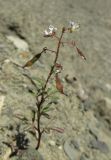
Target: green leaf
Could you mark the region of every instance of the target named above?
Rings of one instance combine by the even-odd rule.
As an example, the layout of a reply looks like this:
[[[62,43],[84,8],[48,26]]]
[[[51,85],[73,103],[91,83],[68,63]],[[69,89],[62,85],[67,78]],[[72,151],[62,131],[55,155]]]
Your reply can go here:
[[[29,89],[28,89],[29,93],[33,95],[34,96],[38,95],[37,94],[37,93],[33,91],[35,90]]]
[[[42,115],[48,119],[50,119],[50,117],[47,113],[43,112],[40,114]]]
[[[51,101],[58,101],[59,97],[55,95],[55,97],[54,95],[51,99]]]
[[[54,95],[54,94],[58,93],[57,89],[55,88],[49,88],[48,87],[47,92],[49,95]]]
[[[33,79],[37,85],[42,86],[44,85],[44,80],[40,78],[37,78],[33,77]]]
[[[54,108],[51,108],[52,103],[48,103],[44,108],[43,106],[42,112],[46,113],[47,112],[52,111],[50,110],[54,110]]]

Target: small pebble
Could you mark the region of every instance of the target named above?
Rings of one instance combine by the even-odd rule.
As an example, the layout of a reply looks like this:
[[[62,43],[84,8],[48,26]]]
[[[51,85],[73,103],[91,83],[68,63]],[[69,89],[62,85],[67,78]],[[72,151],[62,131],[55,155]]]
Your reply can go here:
[[[1,95],[3,96],[0,96],[0,113],[1,113],[3,105],[4,105],[5,96]]]
[[[10,63],[10,60],[9,59],[5,59],[4,62],[5,63]]]
[[[105,85],[109,92],[110,90],[111,92],[111,84],[106,83],[108,84]]]
[[[88,96],[85,92],[83,88],[79,88],[77,92],[77,96],[80,100],[84,102],[84,101],[88,99]]]
[[[61,150],[62,150],[62,146],[57,147]]]
[[[48,142],[50,146],[55,146],[56,144],[56,142],[52,140],[51,140]]]

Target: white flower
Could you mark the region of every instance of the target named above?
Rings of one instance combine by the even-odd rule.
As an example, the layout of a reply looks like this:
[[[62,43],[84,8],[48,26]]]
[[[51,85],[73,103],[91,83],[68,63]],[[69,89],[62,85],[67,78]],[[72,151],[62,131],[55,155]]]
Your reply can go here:
[[[50,25],[49,28],[50,31],[54,32],[58,29],[54,27],[55,26]]]
[[[49,33],[46,29],[44,32],[44,36],[48,36],[49,34]]]
[[[54,35],[56,33],[57,29],[58,28],[53,27],[55,26],[50,25],[47,31],[46,29],[44,32],[44,36],[46,37],[50,37]]]
[[[56,73],[56,74],[61,72],[60,68],[59,70],[58,68],[55,73]]]
[[[79,24],[72,21],[70,21],[69,24],[70,25],[69,28],[70,32],[72,32],[78,29],[79,27],[80,29],[80,25]]]

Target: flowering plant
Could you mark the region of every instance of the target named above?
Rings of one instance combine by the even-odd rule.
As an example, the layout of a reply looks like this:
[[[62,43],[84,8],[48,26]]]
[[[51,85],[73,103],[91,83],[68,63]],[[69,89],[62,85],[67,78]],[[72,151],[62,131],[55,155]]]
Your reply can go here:
[[[56,88],[61,94],[66,95],[68,94],[64,93],[64,88],[60,78],[59,75],[61,72],[63,68],[63,66],[59,63],[58,62],[59,55],[61,46],[64,46],[64,44],[71,45],[71,46],[76,48],[78,54],[85,60],[86,60],[86,57],[84,55],[76,45],[75,41],[71,41],[69,42],[63,41],[63,37],[65,33],[71,33],[75,31],[80,27],[79,24],[76,23],[72,21],[69,22],[69,27],[63,27],[61,31],[60,36],[57,36],[57,28],[56,28],[52,25],[49,26],[47,30],[45,30],[43,36],[46,38],[51,38],[49,37],[55,38],[58,40],[56,50],[53,50],[46,47],[43,48],[41,52],[37,54],[24,65],[23,68],[29,67],[33,65],[41,56],[43,54],[47,52],[51,52],[56,54],[53,55],[55,56],[54,60],[47,77],[45,81],[39,89],[38,87],[32,78],[27,75],[26,76],[30,79],[32,84],[34,85],[37,90],[37,93],[35,94],[36,102],[36,109],[37,110],[33,111],[32,123],[33,125],[34,134],[37,140],[36,150],[37,149],[39,149],[42,135],[44,133],[48,130],[55,130],[59,132],[63,132],[63,129],[56,127],[52,127],[50,128],[46,127],[42,128],[41,124],[41,120],[42,116],[46,116],[44,117],[48,118],[51,116],[48,113],[50,109],[50,105],[49,104],[45,106],[46,105],[44,105],[47,99],[51,99],[51,97],[54,93],[51,88],[48,88],[48,84],[50,79],[51,79],[52,75],[54,75],[55,79]]]

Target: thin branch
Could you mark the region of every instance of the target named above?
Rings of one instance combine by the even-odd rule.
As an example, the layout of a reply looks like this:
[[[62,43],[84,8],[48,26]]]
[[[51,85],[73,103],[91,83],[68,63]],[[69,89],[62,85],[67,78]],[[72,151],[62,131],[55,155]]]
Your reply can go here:
[[[35,88],[36,88],[37,92],[41,91],[40,90],[37,86],[33,79],[31,77],[24,73],[23,75],[27,77]]]

